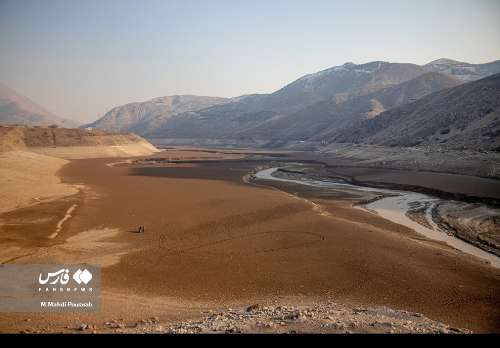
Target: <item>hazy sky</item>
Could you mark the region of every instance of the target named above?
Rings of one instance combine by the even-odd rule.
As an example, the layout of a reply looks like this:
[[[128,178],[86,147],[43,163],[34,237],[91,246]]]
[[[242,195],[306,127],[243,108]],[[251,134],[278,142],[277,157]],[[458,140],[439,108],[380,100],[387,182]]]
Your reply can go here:
[[[0,0],[0,82],[31,98],[59,116],[86,121],[93,120],[116,105],[167,95],[188,94],[223,96],[270,92],[303,75],[350,61],[360,63],[377,60],[423,64],[442,57],[477,63],[500,59],[500,0],[434,0],[354,1],[230,0],[226,1],[208,0],[189,1],[117,0],[80,1],[64,0]]]

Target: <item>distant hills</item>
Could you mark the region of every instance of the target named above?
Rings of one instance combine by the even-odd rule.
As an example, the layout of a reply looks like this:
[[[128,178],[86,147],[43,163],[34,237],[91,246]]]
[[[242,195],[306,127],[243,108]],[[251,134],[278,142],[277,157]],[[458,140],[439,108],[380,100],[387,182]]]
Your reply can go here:
[[[78,127],[79,123],[72,120],[62,118],[54,115],[26,97],[7,87],[1,84],[0,85],[0,124],[15,124],[37,126],[44,126],[55,125],[63,127],[72,128]]]
[[[93,127],[112,131],[133,132],[140,134],[151,132],[160,127],[172,117],[181,114],[185,114],[207,108],[214,105],[226,103],[229,99],[225,98],[186,95],[176,95],[156,98],[143,102],[130,103],[122,106],[115,107],[98,120],[85,126],[87,127]]]
[[[459,132],[469,132],[470,123],[475,121],[461,113],[457,107],[467,101],[469,115],[481,115],[482,123],[495,122],[493,118],[484,118],[480,110],[487,98],[485,93],[472,93],[475,88],[480,88],[481,84],[467,84],[500,72],[500,61],[483,64],[471,64],[442,58],[421,66],[407,63],[393,63],[378,61],[361,64],[348,63],[301,77],[273,93],[246,95],[234,98],[225,98],[190,96],[173,96],[157,98],[148,101],[119,106],[111,110],[100,119],[88,126],[109,130],[133,132],[159,142],[166,140],[170,143],[180,142],[194,145],[213,142],[220,144],[240,144],[273,147],[285,147],[293,143],[326,144],[333,142],[368,142],[410,146],[417,144],[438,143],[444,146],[471,146],[481,148],[496,148],[495,142],[478,140],[472,143],[459,136]],[[405,124],[412,124],[415,128],[421,122],[434,123],[442,132],[440,117],[450,123],[450,133],[430,140],[429,135],[406,131]],[[400,135],[378,135],[372,132],[376,125],[385,124],[385,120],[396,121],[401,110],[412,115],[414,124],[407,120],[384,131]],[[444,92],[462,86],[468,91],[461,100],[453,99],[453,95]],[[407,108],[419,106],[421,100],[429,101],[432,95],[441,103],[428,104],[424,112]],[[443,116],[447,110],[455,110],[456,117]],[[431,109],[440,111],[440,116],[433,114]],[[491,107],[495,112],[496,104],[492,102]]]

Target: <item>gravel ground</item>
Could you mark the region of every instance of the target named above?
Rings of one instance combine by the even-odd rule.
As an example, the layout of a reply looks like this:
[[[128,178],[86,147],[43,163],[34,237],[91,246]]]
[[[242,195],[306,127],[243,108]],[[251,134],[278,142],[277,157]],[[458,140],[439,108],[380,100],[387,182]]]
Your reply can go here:
[[[117,321],[113,321],[105,323],[108,332],[125,333],[159,333],[178,334],[201,333],[362,333],[426,333],[439,334],[470,333],[469,331],[451,327],[431,320],[420,314],[380,307],[361,308],[342,305],[331,302],[322,304],[291,306],[264,306],[256,304],[240,309],[229,309],[223,312],[204,312],[204,318],[175,323],[163,323],[156,317],[143,320],[133,324]],[[71,330],[96,332],[83,324]]]

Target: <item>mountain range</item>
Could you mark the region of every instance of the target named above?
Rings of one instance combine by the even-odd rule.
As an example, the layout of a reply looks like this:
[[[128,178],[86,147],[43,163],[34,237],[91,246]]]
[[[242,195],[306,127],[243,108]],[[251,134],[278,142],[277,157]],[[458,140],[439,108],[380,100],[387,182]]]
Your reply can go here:
[[[365,142],[358,134],[369,134],[363,129],[371,129],[378,119],[385,120],[391,115],[391,122],[395,122],[396,113],[417,102],[428,96],[482,79],[500,72],[500,61],[483,64],[472,64],[446,59],[439,59],[421,66],[414,64],[377,61],[359,65],[348,63],[301,77],[273,93],[246,95],[234,98],[225,98],[190,96],[176,96],[157,98],[145,102],[128,104],[114,108],[98,120],[87,126],[111,130],[130,131],[154,140],[167,139],[171,142],[181,141],[196,145],[206,141],[216,140],[220,142],[258,144],[270,147],[281,147],[294,142],[327,143],[335,141]],[[452,146],[464,146],[463,139],[456,134],[460,128],[455,127],[452,123],[463,123],[465,115],[454,117],[443,117],[450,122],[450,136],[438,138],[440,143]],[[430,140],[424,137],[418,140],[405,141],[384,139],[384,143],[399,144],[423,144]],[[472,108],[481,108],[482,96],[467,99]],[[496,145],[478,141],[475,146],[491,148]],[[377,143],[382,141],[370,132],[370,142]],[[439,94],[434,100],[453,97],[446,94]],[[479,84],[472,84],[467,90],[478,88]],[[402,132],[401,137],[414,135]],[[442,105],[448,104],[448,100],[442,100]],[[418,113],[414,113],[414,117],[423,117]],[[434,119],[429,116],[427,123]]]
[[[347,63],[304,76],[269,94],[255,94],[229,98],[187,95],[165,96],[115,107],[93,123],[81,126],[121,132],[132,132],[161,143],[202,145],[206,143],[274,147],[285,147],[300,143],[310,144],[312,149],[334,142],[345,142],[405,146],[437,144],[454,148],[467,147],[478,149],[498,149],[498,81],[496,74],[500,73],[500,60],[483,64],[471,64],[443,58],[424,65],[378,61],[361,64]],[[35,125],[56,125],[75,128],[75,122],[55,116],[25,97],[4,86],[0,86],[0,123],[11,123]]]
[[[386,110],[411,102],[431,93],[461,84],[459,80],[453,77],[437,73],[426,73],[408,81],[364,95],[352,98],[342,103],[329,99],[316,103],[297,112],[286,116],[270,119],[253,128],[237,133],[240,137],[252,137],[260,139],[289,140],[289,139],[306,140],[313,138],[325,138],[332,130],[341,129],[362,120],[373,118]]]

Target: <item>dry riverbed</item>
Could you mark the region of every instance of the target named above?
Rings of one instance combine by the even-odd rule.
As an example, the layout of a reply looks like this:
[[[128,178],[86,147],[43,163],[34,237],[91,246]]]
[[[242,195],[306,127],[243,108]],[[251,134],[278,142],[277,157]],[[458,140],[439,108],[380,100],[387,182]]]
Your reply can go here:
[[[86,189],[78,196],[49,202],[2,214],[0,242],[10,248],[4,250],[6,263],[90,262],[102,265],[103,292],[101,312],[83,315],[78,313],[36,314],[1,313],[0,332],[190,332],[347,332],[498,332],[500,320],[500,272],[443,244],[424,238],[409,229],[351,206],[364,198],[354,192],[324,192],[320,189],[298,190],[296,186],[283,183],[278,190],[266,185],[256,185],[242,179],[258,166],[267,166],[287,158],[259,153],[257,157],[232,153],[226,158],[219,153],[196,151],[173,151],[140,158],[122,159],[72,159],[59,173],[65,185],[83,184]],[[16,248],[22,248],[24,257],[12,260],[7,254],[16,254]],[[146,225],[146,234],[133,233],[139,225]]]

